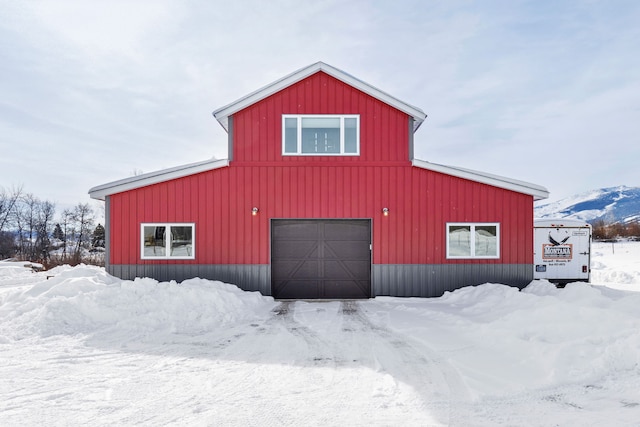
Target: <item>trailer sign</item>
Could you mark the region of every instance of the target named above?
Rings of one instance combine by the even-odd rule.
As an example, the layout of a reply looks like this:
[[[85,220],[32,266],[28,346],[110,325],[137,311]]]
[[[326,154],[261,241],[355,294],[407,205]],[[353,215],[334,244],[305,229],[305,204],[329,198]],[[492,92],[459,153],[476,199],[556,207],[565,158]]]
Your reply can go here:
[[[543,260],[572,260],[572,253],[573,245],[571,244],[556,245],[550,244],[543,244]]]
[[[590,263],[591,241],[592,230],[589,224],[581,220],[565,218],[557,218],[555,219],[539,219],[534,221],[534,250],[533,275],[534,279],[543,279],[558,284],[564,284],[577,281],[590,281]]]

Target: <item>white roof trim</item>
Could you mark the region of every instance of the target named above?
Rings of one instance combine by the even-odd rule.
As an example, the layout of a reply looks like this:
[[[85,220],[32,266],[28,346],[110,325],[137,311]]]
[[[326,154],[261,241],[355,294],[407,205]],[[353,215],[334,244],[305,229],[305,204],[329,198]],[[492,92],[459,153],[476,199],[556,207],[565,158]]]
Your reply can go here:
[[[229,162],[228,159],[217,160],[213,159],[179,166],[139,175],[105,184],[94,187],[89,190],[89,194],[91,198],[104,201],[106,196],[163,182],[195,174],[228,166]]]
[[[482,183],[533,196],[535,200],[545,199],[549,197],[549,193],[546,188],[535,184],[477,171],[456,167],[442,165],[416,159],[413,159],[413,166],[449,175]]]
[[[394,97],[360,80],[353,76],[322,62],[318,62],[299,70],[245,96],[236,101],[221,108],[213,112],[214,117],[216,118],[226,131],[228,131],[228,118],[235,113],[265,98],[314,74],[320,70],[347,84],[358,89],[363,92],[388,104],[397,109],[406,113],[414,119],[414,133],[425,119],[426,115],[423,111],[416,107],[405,103]]]
[[[534,218],[534,228],[539,227],[539,228],[556,227],[592,227],[590,224],[583,220],[570,218],[548,218],[540,219]]]

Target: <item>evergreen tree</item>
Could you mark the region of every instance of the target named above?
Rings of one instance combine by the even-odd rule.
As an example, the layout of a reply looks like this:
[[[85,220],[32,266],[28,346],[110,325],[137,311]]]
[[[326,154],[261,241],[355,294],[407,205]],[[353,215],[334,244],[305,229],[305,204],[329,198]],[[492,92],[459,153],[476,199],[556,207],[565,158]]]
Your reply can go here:
[[[105,247],[105,228],[100,224],[98,224],[93,232],[92,239],[92,247]]]
[[[59,223],[56,223],[52,236],[55,239],[62,241],[66,238],[65,237],[61,227]]]
[[[11,257],[15,256],[16,250],[15,237],[11,232],[5,231],[0,231],[0,260]]]

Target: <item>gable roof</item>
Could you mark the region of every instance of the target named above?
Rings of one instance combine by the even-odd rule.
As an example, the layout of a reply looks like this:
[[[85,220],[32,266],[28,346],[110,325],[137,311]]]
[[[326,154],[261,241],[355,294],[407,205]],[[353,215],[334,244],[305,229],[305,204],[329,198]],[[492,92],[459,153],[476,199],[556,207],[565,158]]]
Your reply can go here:
[[[199,173],[224,167],[230,165],[227,159],[220,160],[212,159],[204,161],[189,164],[161,170],[123,179],[94,187],[89,190],[89,194],[92,199],[105,200],[106,196],[151,185]]]
[[[414,133],[426,118],[426,114],[418,108],[405,103],[390,95],[342,71],[322,62],[317,62],[280,79],[232,103],[213,112],[214,116],[228,132],[228,118],[235,113],[299,81],[320,71],[324,72],[349,85],[404,112],[414,119]],[[89,190],[90,197],[99,200],[105,200],[106,196],[147,186],[207,171],[229,166],[229,159],[218,160],[212,159],[135,176],[94,187]],[[458,167],[442,165],[421,160],[412,159],[413,166],[525,194],[533,196],[535,201],[550,197],[547,189],[541,186],[500,176]]]
[[[213,115],[223,127],[228,132],[228,118],[237,112],[261,100],[318,72],[321,71],[411,116],[414,120],[414,133],[426,118],[426,114],[420,109],[408,104],[353,76],[327,64],[322,62],[317,62],[294,72],[213,112]]]
[[[442,165],[421,160],[415,159],[412,162],[413,166],[457,177],[477,182],[482,183],[509,190],[533,196],[535,200],[545,199],[549,197],[549,192],[545,187],[530,183],[487,173],[458,167]]]

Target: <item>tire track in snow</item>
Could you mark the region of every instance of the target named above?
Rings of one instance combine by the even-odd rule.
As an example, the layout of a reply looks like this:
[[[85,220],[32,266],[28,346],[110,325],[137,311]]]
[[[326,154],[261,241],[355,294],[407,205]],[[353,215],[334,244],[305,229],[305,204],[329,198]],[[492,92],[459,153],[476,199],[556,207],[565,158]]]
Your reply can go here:
[[[294,319],[295,305],[295,301],[284,301],[273,311],[276,315],[275,322],[279,322],[286,328],[287,332],[301,340],[307,347],[307,359],[315,365],[330,365],[334,367],[338,365],[340,361],[336,359],[336,355],[332,348],[334,347],[330,341],[324,338],[305,325],[299,322]]]
[[[355,339],[368,339],[375,343],[373,350],[376,361],[382,369],[388,372],[398,381],[402,381],[412,386],[424,398],[425,407],[429,410],[436,412],[444,410],[448,412],[448,426],[465,426],[470,424],[470,393],[457,371],[438,354],[421,343],[411,342],[400,334],[382,326],[373,323],[362,311],[357,301],[342,301],[342,313],[344,317],[345,331],[353,334]],[[441,392],[446,389],[446,393]]]
[[[355,301],[329,302],[314,302],[282,301],[272,311],[272,316],[260,322],[238,326],[228,330],[211,342],[210,355],[223,362],[218,373],[225,380],[212,388],[227,399],[250,402],[254,414],[269,414],[270,420],[278,420],[283,425],[295,425],[299,418],[301,409],[313,405],[318,406],[312,411],[303,410],[310,424],[335,424],[360,414],[359,422],[367,420],[368,414],[377,414],[376,422],[391,426],[394,419],[411,420],[410,424],[449,425],[468,425],[467,390],[456,371],[433,351],[371,321],[362,310],[361,303]],[[234,421],[241,423],[252,421],[239,412]]]
[[[336,424],[336,419],[312,419],[324,416],[321,411],[318,415],[316,405],[328,402],[332,389],[342,390],[345,386],[333,387],[340,381],[332,355],[331,344],[308,327],[294,319],[296,301],[282,301],[272,311],[272,316],[265,320],[234,328],[235,333],[229,332],[223,340],[218,341],[216,353],[223,369],[217,377],[225,379],[213,385],[214,394],[225,395],[215,406],[226,406],[230,400],[240,401],[251,408],[250,412],[238,412],[228,416],[227,421],[234,425],[300,425],[301,417],[305,417],[310,424]],[[330,418],[335,416],[329,412]]]
[[[399,393],[400,383],[408,384],[422,397],[425,410],[447,418],[447,425],[469,425],[470,396],[469,391],[456,370],[434,351],[419,343],[413,342],[393,331],[380,325],[374,324],[362,311],[357,301],[342,301],[334,322],[340,326],[332,331],[314,331],[309,327],[295,320],[295,302],[284,302],[274,310],[274,321],[282,324],[291,335],[300,339],[306,344],[308,351],[307,358],[315,365],[333,366],[335,369],[361,366],[370,368],[375,371],[387,373],[393,380],[373,385],[372,399],[377,399],[381,402],[391,399]]]

